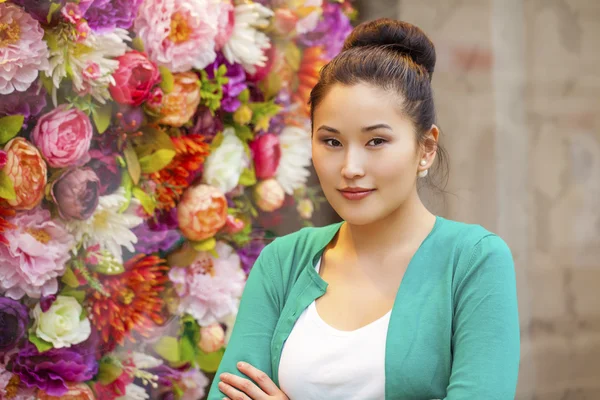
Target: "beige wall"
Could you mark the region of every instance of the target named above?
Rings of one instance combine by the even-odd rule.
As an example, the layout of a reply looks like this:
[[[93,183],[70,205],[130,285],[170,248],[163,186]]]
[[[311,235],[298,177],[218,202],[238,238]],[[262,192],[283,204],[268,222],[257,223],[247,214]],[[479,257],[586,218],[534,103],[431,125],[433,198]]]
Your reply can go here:
[[[451,176],[448,196],[430,195],[428,199],[435,211],[450,218],[479,223],[501,235],[511,246],[516,262],[522,329],[522,357],[517,399],[600,399],[600,0],[367,0],[359,3],[363,19],[385,16],[400,18],[416,24],[429,34],[437,47],[438,63],[433,79],[440,123],[451,162]]]

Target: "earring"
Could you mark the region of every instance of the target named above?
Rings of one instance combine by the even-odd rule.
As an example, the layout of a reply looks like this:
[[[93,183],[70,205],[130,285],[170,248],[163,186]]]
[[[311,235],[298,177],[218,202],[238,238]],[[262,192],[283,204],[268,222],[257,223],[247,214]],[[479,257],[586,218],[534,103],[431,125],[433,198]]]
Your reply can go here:
[[[417,173],[420,178],[423,178],[427,176],[428,174],[428,169],[426,169]],[[427,161],[423,159],[423,160],[420,161],[420,164],[421,166],[425,166],[427,163]]]
[[[428,162],[424,159],[420,161],[420,165],[423,166],[425,166],[427,163]]]

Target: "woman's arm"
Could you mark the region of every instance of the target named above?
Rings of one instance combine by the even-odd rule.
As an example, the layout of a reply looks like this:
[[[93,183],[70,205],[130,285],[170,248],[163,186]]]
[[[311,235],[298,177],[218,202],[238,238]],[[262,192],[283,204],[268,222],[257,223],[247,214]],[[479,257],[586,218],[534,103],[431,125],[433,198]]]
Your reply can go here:
[[[502,239],[494,235],[489,235],[480,240],[476,245],[464,272],[456,276],[459,281],[454,294],[455,302],[452,345],[453,353],[452,370],[446,400],[480,399],[493,400],[513,400],[515,396],[520,356],[520,336],[514,263],[510,250]]]
[[[253,267],[248,278],[242,297],[232,334],[214,380],[209,391],[208,400],[220,400],[225,397],[218,387],[220,373],[227,373],[246,378],[237,368],[237,362],[247,362],[272,377],[271,358],[270,346],[273,334],[282,306],[281,292],[283,286],[281,268],[276,250],[275,241],[264,248]]]

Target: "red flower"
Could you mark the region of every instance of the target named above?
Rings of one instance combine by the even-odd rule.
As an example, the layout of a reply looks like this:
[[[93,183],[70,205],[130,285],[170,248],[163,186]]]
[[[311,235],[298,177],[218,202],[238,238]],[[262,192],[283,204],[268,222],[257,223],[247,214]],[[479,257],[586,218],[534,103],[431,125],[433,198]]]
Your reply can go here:
[[[278,136],[271,133],[268,133],[260,136],[250,144],[253,155],[256,177],[259,179],[266,179],[274,177],[278,167],[281,155],[281,150]]]
[[[130,51],[121,56],[116,58],[119,62],[119,68],[112,74],[116,84],[110,86],[109,90],[114,100],[119,103],[135,106],[139,106],[150,97],[151,90],[160,80],[160,74],[156,65],[149,60],[145,54],[137,51]]]

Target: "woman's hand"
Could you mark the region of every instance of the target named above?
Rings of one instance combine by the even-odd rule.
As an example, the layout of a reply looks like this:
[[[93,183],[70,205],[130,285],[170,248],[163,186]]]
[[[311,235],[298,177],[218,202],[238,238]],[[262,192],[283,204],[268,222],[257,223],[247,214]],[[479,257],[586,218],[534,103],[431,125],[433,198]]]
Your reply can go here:
[[[258,386],[248,379],[245,379],[229,373],[224,373],[219,376],[220,380],[218,386],[221,391],[228,396],[224,399],[237,400],[289,400],[285,393],[278,388],[268,375],[247,363],[239,362],[237,365],[239,370],[258,384]]]

